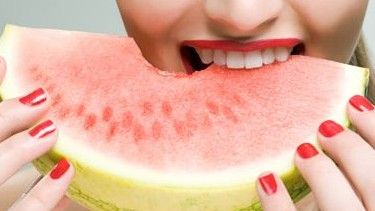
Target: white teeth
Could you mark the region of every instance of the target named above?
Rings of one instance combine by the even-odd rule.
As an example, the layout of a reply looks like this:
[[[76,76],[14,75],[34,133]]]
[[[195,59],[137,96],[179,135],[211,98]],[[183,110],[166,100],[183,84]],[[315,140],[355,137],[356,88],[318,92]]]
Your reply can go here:
[[[213,50],[207,49],[202,49],[200,53],[201,53],[200,56],[203,63],[208,64],[212,62],[213,62]]]
[[[262,52],[262,56],[263,64],[270,64],[274,62],[275,58],[274,53],[272,49],[267,49],[263,51]]]
[[[226,61],[228,69],[229,68],[243,68],[245,65],[244,58],[244,54],[242,52],[234,51],[228,51],[227,54],[227,61]]]
[[[225,65],[226,63],[226,55],[224,51],[220,50],[215,50],[214,53],[213,60],[215,64],[220,65]]]
[[[259,51],[253,51],[245,53],[245,67],[248,68],[255,68],[263,66],[262,57],[261,52]]]
[[[196,49],[196,51],[199,55],[203,63],[208,64],[213,63],[220,66],[225,66],[229,68],[236,69],[244,68],[249,69],[263,67],[261,66],[271,64],[276,61],[281,62],[287,61],[292,50],[291,48],[283,47],[277,47],[275,48],[270,48],[262,50],[251,51],[247,52],[235,51],[229,51],[206,49]]]
[[[289,56],[289,50],[287,48],[283,48],[279,47],[281,48],[275,48],[274,55],[275,53],[275,57],[277,61],[282,62],[287,60]]]

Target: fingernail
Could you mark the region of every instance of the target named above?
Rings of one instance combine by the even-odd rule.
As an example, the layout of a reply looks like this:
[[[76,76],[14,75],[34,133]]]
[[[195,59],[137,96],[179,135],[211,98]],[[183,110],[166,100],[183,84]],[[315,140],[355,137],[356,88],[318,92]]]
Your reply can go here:
[[[46,101],[47,97],[46,93],[45,92],[42,88],[38,88],[29,94],[19,99],[19,101],[23,104],[30,106],[35,106],[40,104]]]
[[[70,165],[68,161],[64,158],[60,160],[52,171],[51,170],[50,177],[53,179],[58,179],[69,169]]]
[[[39,138],[37,139],[43,138],[54,132],[56,130],[56,126],[54,124],[51,120],[47,120],[41,123],[40,123],[34,127],[29,131],[29,135],[30,135],[33,137]]]
[[[375,108],[369,100],[364,97],[359,95],[354,95],[349,101],[352,106],[357,110],[361,112],[367,111],[371,111]]]
[[[306,159],[310,158],[318,154],[318,152],[314,146],[312,144],[308,143],[304,143],[300,145],[299,145],[297,149],[297,153],[301,158]]]
[[[342,126],[331,120],[326,120],[328,121],[324,121],[319,127],[319,131],[323,136],[328,137],[332,137],[341,132],[345,130],[344,129]]]
[[[274,176],[271,172],[270,174],[260,177],[259,180],[260,183],[262,188],[266,194],[270,195],[276,192],[277,190],[277,184]]]

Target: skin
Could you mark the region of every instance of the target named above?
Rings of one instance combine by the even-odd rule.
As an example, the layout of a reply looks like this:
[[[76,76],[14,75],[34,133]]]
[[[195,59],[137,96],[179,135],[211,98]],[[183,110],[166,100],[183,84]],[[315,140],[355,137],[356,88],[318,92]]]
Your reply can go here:
[[[0,175],[0,185],[4,183],[10,177],[25,164],[35,159],[48,151],[56,143],[58,134],[57,130],[40,139],[31,136],[29,133],[30,128],[40,120],[50,106],[50,101],[48,95],[45,102],[35,106],[31,106],[20,103],[20,98],[7,100],[0,103],[0,164],[1,168]],[[51,210],[57,206],[62,206],[66,200],[64,197],[66,190],[74,174],[74,168],[71,166],[59,179],[53,179],[48,175],[44,177],[31,189],[26,191],[21,198],[8,209],[14,211],[23,210]],[[0,81],[3,77],[6,70],[6,62],[0,56]]]
[[[216,40],[251,41],[263,39],[292,37],[301,39],[306,47],[305,55],[323,58],[345,63],[349,61],[357,42],[368,2],[364,0],[320,0],[312,1],[290,0],[239,0],[235,1],[223,0],[210,0],[200,1],[182,0],[178,1],[118,0],[117,2],[129,36],[134,37],[145,57],[151,64],[163,70],[181,72],[186,71],[180,58],[179,47],[182,41],[196,39]],[[318,204],[322,210],[365,210],[375,210],[375,165],[375,135],[372,130],[375,126],[375,110],[360,112],[348,103],[347,112],[358,133],[347,129],[332,137],[328,138],[317,132],[320,143],[326,154],[321,152],[309,159],[303,159],[296,154],[295,164],[311,187]],[[35,107],[28,107],[21,104],[18,99],[13,99],[0,103],[0,142],[0,151],[10,151],[10,159],[0,152],[0,161],[8,165],[1,165],[0,184],[12,175],[21,166],[46,152],[56,142],[57,131],[50,135],[43,141],[32,140],[27,133],[31,126],[39,121],[50,105],[48,100]],[[60,201],[74,173],[74,169],[70,168],[60,179],[53,180],[49,177],[44,178],[24,197],[12,206],[13,210],[49,210],[57,206],[60,211],[67,199]],[[275,174],[277,189],[273,194],[266,194],[258,181],[258,193],[265,210],[296,210],[280,179]],[[5,61],[0,58],[0,80],[6,69]],[[260,177],[270,173],[265,171]],[[20,154],[19,149],[25,152]]]
[[[155,66],[163,70],[172,71],[185,71],[180,58],[179,47],[182,41],[195,39],[216,40],[251,41],[263,39],[292,37],[301,39],[306,47],[306,55],[324,58],[345,63],[349,61],[357,42],[368,2],[364,0],[323,0],[311,1],[289,0],[271,0],[267,1],[253,0],[239,0],[235,1],[221,0],[190,1],[186,0],[174,1],[163,0],[159,1],[134,0],[117,0],[118,5],[128,34],[135,39],[146,59]]]

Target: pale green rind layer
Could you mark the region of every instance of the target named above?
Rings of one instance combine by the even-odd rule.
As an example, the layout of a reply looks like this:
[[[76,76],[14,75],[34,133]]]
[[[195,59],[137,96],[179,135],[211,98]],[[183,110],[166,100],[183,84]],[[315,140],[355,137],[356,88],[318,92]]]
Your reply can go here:
[[[143,181],[139,178],[130,179],[126,177],[122,177],[116,174],[116,169],[101,168],[97,168],[94,159],[91,163],[83,162],[82,157],[86,155],[79,153],[74,153],[74,150],[67,151],[58,145],[47,154],[34,162],[34,164],[41,173],[46,174],[61,156],[68,158],[73,164],[76,170],[76,174],[69,190],[70,197],[93,210],[156,210],[166,211],[171,210],[175,211],[182,210],[261,210],[255,188],[255,181],[249,182],[245,182],[231,186],[220,187],[206,188],[201,188],[197,187],[191,188],[173,185],[163,185],[151,184],[147,181]],[[297,201],[309,192],[308,187],[301,177],[296,169],[293,168],[280,173],[293,199]],[[12,34],[15,35],[17,28],[12,26],[8,26],[0,40],[0,55],[6,55],[9,46],[12,40]],[[361,79],[361,84],[349,86],[345,91],[358,94],[363,94],[368,82],[368,70],[362,72],[358,78]],[[334,114],[331,118],[349,127],[349,122],[344,110],[341,110]],[[5,98],[9,98],[8,93],[12,92],[12,87],[2,87],[1,94]],[[60,138],[59,142],[71,143],[75,140],[61,140]]]
[[[256,196],[254,184],[245,185],[222,190],[196,189],[191,189],[165,188],[157,186],[145,186],[121,179],[104,173],[99,170],[93,171],[87,166],[81,166],[78,161],[70,159],[76,169],[76,174],[73,182],[69,188],[69,197],[89,208],[93,210],[188,210],[239,210],[243,211],[262,210],[257,197]],[[291,196],[295,202],[301,199],[309,192],[309,188],[296,169],[294,169],[281,176]],[[121,198],[121,196],[125,196],[129,194],[139,194],[144,191],[144,195],[140,195],[140,203],[145,203],[144,198],[160,198],[160,204],[154,206],[145,204],[142,209],[133,209],[128,207],[126,201],[126,197]],[[46,174],[61,156],[55,150],[35,161],[34,164],[41,173]],[[247,198],[246,203],[242,206],[236,206],[228,207],[228,202],[235,205],[236,199]],[[110,201],[117,200],[113,198],[105,200],[110,195],[118,196],[119,200],[116,204]],[[102,200],[98,197],[93,197],[102,191],[104,196]],[[97,189],[99,192],[86,192],[90,189]],[[103,192],[111,192],[107,195]],[[114,189],[109,188],[116,185]],[[91,187],[95,183],[95,188]]]

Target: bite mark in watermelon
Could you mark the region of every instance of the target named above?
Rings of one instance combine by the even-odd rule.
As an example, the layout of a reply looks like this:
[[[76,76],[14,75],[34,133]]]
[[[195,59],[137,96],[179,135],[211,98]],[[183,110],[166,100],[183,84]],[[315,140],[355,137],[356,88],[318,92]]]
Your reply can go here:
[[[59,128],[59,140],[56,146],[46,155],[34,162],[35,166],[45,174],[60,156],[67,157],[76,167],[76,176],[69,189],[69,196],[93,210],[260,210],[254,185],[256,178],[262,171],[271,170],[281,175],[292,197],[296,201],[308,192],[308,187],[293,166],[293,157],[296,146],[304,142],[316,143],[316,129],[323,120],[332,119],[345,125],[349,125],[345,110],[347,99],[356,94],[363,94],[368,81],[369,70],[320,59],[294,55],[288,62],[269,65],[258,69],[233,71],[212,65],[206,70],[187,75],[163,72],[149,64],[144,58],[132,38],[98,34],[45,29],[34,29],[8,25],[0,39],[0,54],[7,62],[7,72],[1,88],[3,100],[19,96],[38,87],[45,87],[50,95],[53,105],[47,116],[55,121]]]

